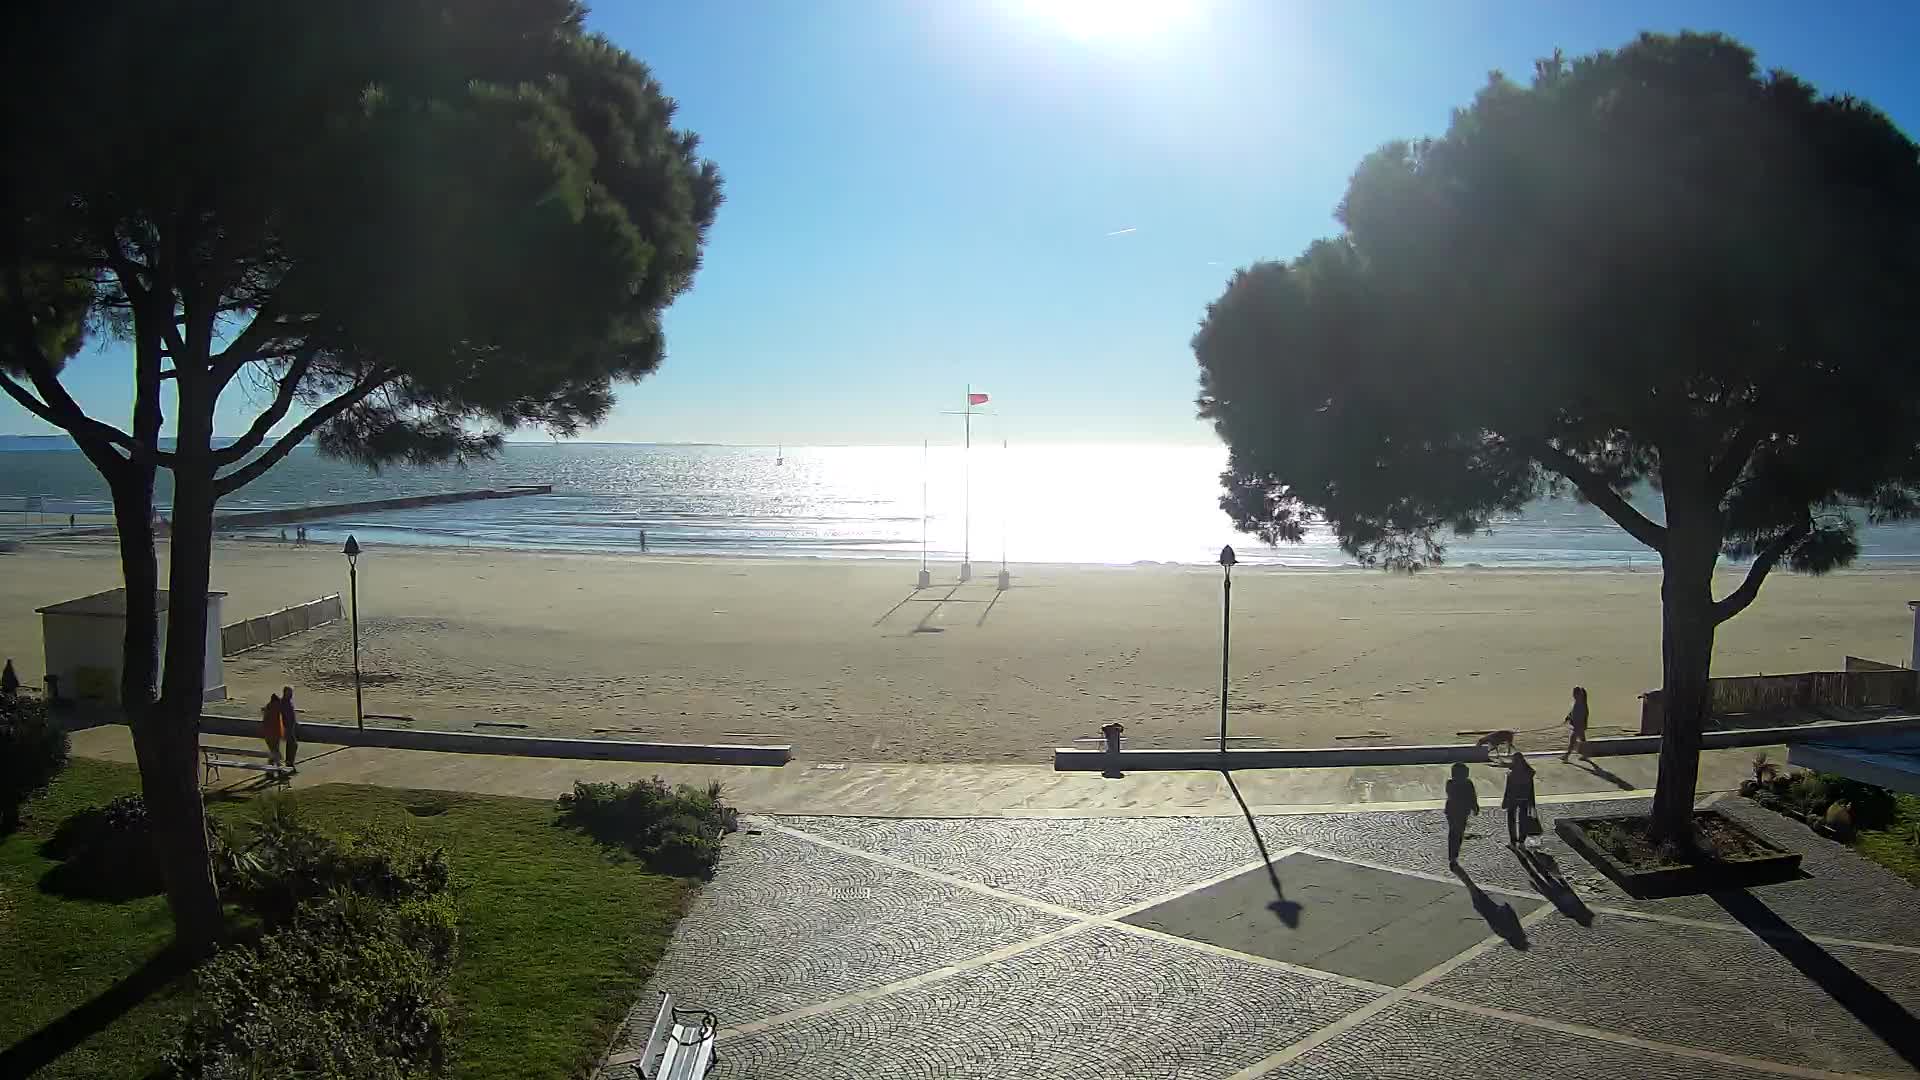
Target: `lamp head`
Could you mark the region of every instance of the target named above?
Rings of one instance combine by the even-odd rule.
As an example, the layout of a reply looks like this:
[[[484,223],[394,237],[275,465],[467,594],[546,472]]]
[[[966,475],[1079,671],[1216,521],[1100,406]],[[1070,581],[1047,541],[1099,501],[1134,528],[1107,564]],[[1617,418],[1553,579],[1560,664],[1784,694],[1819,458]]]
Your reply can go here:
[[[360,554],[361,550],[355,537],[350,534],[344,546],[343,552],[349,560],[353,560]]]
[[[1232,547],[1229,545],[1222,548],[1218,559],[1219,564],[1225,567],[1231,567],[1237,563],[1237,559],[1234,551]]]

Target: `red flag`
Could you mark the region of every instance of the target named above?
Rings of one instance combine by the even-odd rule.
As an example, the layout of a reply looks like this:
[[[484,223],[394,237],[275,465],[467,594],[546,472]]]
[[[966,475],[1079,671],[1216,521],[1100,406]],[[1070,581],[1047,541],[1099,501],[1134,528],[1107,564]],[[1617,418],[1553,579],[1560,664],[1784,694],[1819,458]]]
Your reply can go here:
[[[985,393],[968,393],[968,406],[986,404],[989,399],[989,395]]]

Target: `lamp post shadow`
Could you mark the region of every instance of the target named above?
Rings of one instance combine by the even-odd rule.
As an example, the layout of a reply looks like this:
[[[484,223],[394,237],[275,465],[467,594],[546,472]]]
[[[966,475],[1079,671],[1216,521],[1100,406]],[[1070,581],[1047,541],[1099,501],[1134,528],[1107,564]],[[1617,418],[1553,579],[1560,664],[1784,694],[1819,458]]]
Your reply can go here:
[[[1267,906],[1288,928],[1293,929],[1300,925],[1302,914],[1302,905],[1287,898],[1271,857],[1260,833],[1257,821],[1234,780],[1230,770],[1221,769],[1222,776],[1241,809],[1249,827],[1255,845],[1260,854],[1276,896]]]

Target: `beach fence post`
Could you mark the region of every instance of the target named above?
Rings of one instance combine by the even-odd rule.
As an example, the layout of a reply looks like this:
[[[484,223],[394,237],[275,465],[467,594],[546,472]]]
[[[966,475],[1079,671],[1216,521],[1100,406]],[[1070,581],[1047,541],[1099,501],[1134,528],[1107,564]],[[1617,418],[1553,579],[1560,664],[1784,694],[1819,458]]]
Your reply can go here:
[[[1231,570],[1238,560],[1231,546],[1222,547],[1219,557],[1219,562],[1223,569],[1223,609],[1222,668],[1220,702],[1221,711],[1219,748],[1223,756],[1223,767],[1228,738],[1228,688],[1230,648]]]
[[[361,550],[355,537],[350,534],[342,551],[349,562],[351,617],[351,630],[357,730],[364,730],[364,713],[363,709],[357,612],[357,559]]]

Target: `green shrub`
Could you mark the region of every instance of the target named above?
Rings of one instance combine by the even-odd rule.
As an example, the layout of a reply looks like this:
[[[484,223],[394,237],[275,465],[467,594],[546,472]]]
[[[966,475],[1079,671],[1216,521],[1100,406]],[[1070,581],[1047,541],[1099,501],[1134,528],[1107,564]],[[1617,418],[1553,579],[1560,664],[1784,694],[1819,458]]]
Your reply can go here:
[[[408,1080],[445,1075],[451,1061],[449,976],[454,959],[455,919],[451,897],[444,893],[395,903],[342,893],[301,904],[287,924],[263,936],[256,945],[224,948],[197,974],[198,1004],[168,1061],[179,1077],[213,1080],[251,1080],[258,1077],[300,1076],[336,1080]]]
[[[738,828],[738,812],[724,804],[722,787],[716,782],[703,789],[685,785],[671,786],[655,776],[625,785],[576,782],[573,791],[560,797],[558,804],[562,822],[610,845],[619,846],[642,858],[653,871],[678,875],[710,877],[718,860],[721,837]]]
[[[67,816],[40,849],[41,854],[61,862],[42,879],[42,887],[56,895],[89,899],[122,900],[159,893],[162,887],[160,865],[153,843],[151,824],[143,798],[136,793],[113,798],[105,807],[89,807]]]
[[[68,763],[71,742],[63,726],[51,717],[44,701],[32,697],[0,696],[0,834],[11,832],[18,825],[21,808],[28,800],[42,792]]]
[[[458,947],[457,923],[444,851],[422,847],[403,833],[381,832],[335,840],[303,824],[286,801],[266,804],[246,840],[225,829],[215,832],[215,866],[229,895],[259,913],[267,930],[255,944],[226,947],[198,972],[199,1001],[169,1060],[179,1076],[209,1080],[293,1076],[340,1080],[416,1080],[444,1075],[450,1063],[448,980]]]
[[[286,800],[272,800],[264,806],[245,847],[233,850],[236,838],[216,836],[215,865],[227,875],[221,886],[272,925],[288,921],[303,902],[339,893],[388,902],[401,902],[435,895],[447,889],[450,874],[444,850],[424,847],[403,834],[384,830],[335,840],[302,823]]]
[[[1894,793],[1880,787],[1835,774],[1821,774],[1819,778],[1821,791],[1828,805],[1843,803],[1849,804],[1854,827],[1858,829],[1877,830],[1886,828],[1894,822],[1898,811]]]

